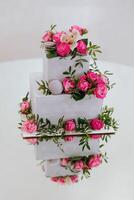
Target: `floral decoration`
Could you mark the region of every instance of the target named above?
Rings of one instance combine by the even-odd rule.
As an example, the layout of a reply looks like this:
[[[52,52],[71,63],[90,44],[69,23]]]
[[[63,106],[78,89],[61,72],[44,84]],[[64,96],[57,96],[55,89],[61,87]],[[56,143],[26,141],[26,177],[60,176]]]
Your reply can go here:
[[[62,81],[63,87],[63,94],[70,94],[73,99],[77,101],[82,99],[87,95],[95,95],[96,97],[97,98],[104,99],[106,96],[109,90],[113,87],[115,83],[110,84],[109,75],[111,75],[113,74],[107,71],[106,71],[103,73],[100,72],[98,68],[92,68],[88,71],[80,76],[75,76],[75,71],[70,65],[69,70],[62,73],[66,76]],[[37,82],[39,86],[38,88],[42,93],[46,95],[50,95],[51,93],[49,89],[48,84],[47,82],[41,81],[41,83]]]
[[[24,109],[19,111],[23,117],[22,118],[21,122],[19,124],[19,128],[24,132],[30,134],[35,133],[40,137],[31,139],[27,139],[27,141],[33,144],[38,144],[39,141],[53,139],[54,142],[60,147],[63,152],[63,149],[61,148],[62,144],[59,140],[61,138],[66,142],[72,142],[75,136],[73,134],[74,132],[78,132],[82,134],[80,138],[80,142],[79,145],[82,146],[82,151],[86,148],[90,149],[89,142],[88,144],[89,139],[99,139],[101,138],[102,140],[107,142],[109,136],[107,135],[102,135],[92,134],[90,133],[94,130],[100,130],[103,128],[108,129],[111,127],[115,130],[117,130],[118,126],[117,122],[112,116],[113,112],[113,108],[104,107],[101,113],[102,114],[99,114],[97,118],[93,119],[80,118],[74,119],[64,120],[64,116],[59,119],[57,124],[53,124],[50,120],[46,118],[46,119],[41,118],[33,113],[31,108],[26,106]],[[26,101],[27,98],[27,102],[30,102],[28,99],[28,95],[25,95],[27,96],[23,98],[21,104],[20,102],[20,107],[21,109],[21,105]],[[67,136],[66,133],[70,133]],[[61,137],[56,137],[59,136],[59,133]]]
[[[46,56],[49,58],[59,57],[60,58],[64,58],[68,56],[71,56],[71,59],[75,58],[76,56],[79,57],[84,56],[89,54],[93,59],[97,59],[96,55],[97,53],[101,53],[100,46],[92,44],[92,42],[88,39],[87,35],[88,31],[87,29],[76,25],[71,26],[68,31],[57,31],[56,29],[56,25],[51,25],[49,30],[47,32],[46,31],[42,37],[41,44],[41,48],[46,51]]]

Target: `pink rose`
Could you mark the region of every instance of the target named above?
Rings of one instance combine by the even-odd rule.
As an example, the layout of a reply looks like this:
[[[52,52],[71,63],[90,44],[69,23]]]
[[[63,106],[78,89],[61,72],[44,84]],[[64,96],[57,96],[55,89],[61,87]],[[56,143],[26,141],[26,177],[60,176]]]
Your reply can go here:
[[[64,32],[58,32],[54,34],[53,37],[54,42],[58,43],[61,42],[60,39],[62,35]]]
[[[97,83],[100,84],[101,83],[107,85],[108,83],[108,78],[104,75],[99,75],[98,78]]]
[[[29,139],[25,139],[25,140],[34,145],[38,142],[37,138],[27,138]]]
[[[65,123],[64,127],[65,131],[74,131],[76,127],[76,125],[75,120],[71,119],[73,120],[67,120]]]
[[[65,136],[64,139],[65,142],[70,142],[74,140],[74,136]]]
[[[64,167],[67,166],[68,162],[69,162],[69,158],[64,158],[60,160],[60,165]]]
[[[98,74],[92,71],[88,71],[87,74],[87,78],[88,78],[93,81],[97,81],[98,78]]]
[[[93,139],[99,139],[103,136],[99,134],[93,134],[95,135],[91,135],[89,136]]]
[[[94,155],[89,159],[88,164],[87,164],[89,168],[91,168],[99,166],[102,162],[101,155],[99,154],[95,154],[97,155]]]
[[[71,50],[69,44],[68,44],[64,42],[61,42],[57,44],[56,47],[57,54],[62,57],[68,56]]]
[[[65,93],[69,93],[71,90],[71,89],[75,88],[75,82],[69,78],[65,78],[62,83],[63,83],[63,85]]]
[[[58,177],[53,177],[50,179],[54,182],[58,182]]]
[[[79,78],[80,81],[86,80],[87,78],[88,77],[84,74],[85,75],[81,75]]]
[[[63,184],[65,183],[65,181],[64,177],[59,177],[58,179],[58,183]]]
[[[84,35],[82,34],[87,33],[87,29],[81,27],[77,25],[72,25],[74,26],[70,26],[72,27],[68,30],[71,31],[75,30],[79,31],[80,35]]]
[[[77,87],[78,85],[78,89],[84,92],[86,92],[90,87],[91,89],[91,84],[87,81],[83,79],[84,80],[81,80],[79,81]]]
[[[78,176],[74,175],[72,176],[70,176],[70,178],[73,184],[74,183],[78,182]]]
[[[94,118],[96,119],[92,119],[90,122],[90,125],[93,130],[99,130],[103,128],[104,126],[104,122],[101,120],[97,118]]]
[[[102,99],[106,97],[108,89],[107,88],[105,84],[103,83],[99,83],[96,88],[95,88],[93,92],[94,94],[97,98],[101,98]]]
[[[47,42],[52,41],[53,32],[52,34],[52,32],[48,32],[44,34],[42,38],[43,41]]]
[[[81,161],[77,161],[73,164],[75,165],[73,166],[75,170],[80,171],[83,169],[84,165],[83,161],[79,160]]]
[[[87,46],[85,42],[81,40],[77,42],[77,47],[76,47],[78,52],[83,55],[86,55],[87,53]]]
[[[23,101],[20,106],[21,107],[21,111],[22,113],[29,109],[30,107],[30,103],[27,101]]]
[[[35,124],[32,120],[28,120],[24,122],[23,123],[21,129],[23,131],[28,133],[32,133],[36,131],[37,129],[37,124]]]

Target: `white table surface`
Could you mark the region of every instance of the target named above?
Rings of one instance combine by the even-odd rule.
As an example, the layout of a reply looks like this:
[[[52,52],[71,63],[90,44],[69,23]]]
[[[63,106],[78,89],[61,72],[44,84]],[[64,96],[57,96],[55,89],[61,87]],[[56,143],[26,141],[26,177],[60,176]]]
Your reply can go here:
[[[66,200],[70,199],[71,200],[75,199],[79,200],[83,199],[102,200],[134,200],[134,131],[133,127],[134,123],[134,67],[130,67],[121,65],[104,62],[98,62],[101,69],[107,69],[115,73],[113,79],[117,84],[114,89],[110,91],[105,102],[107,104],[115,107],[115,115],[118,120],[119,118],[120,128],[115,137],[114,135],[105,148],[108,152],[109,160],[108,164],[102,164],[102,166],[93,170],[89,179],[70,186],[61,186],[51,182],[49,179],[45,178],[43,173],[37,163],[34,156],[33,147],[22,141],[17,127],[17,123],[19,120],[19,116],[17,112],[18,104],[21,98],[25,95],[29,88],[29,73],[34,72],[38,72],[42,70],[42,59],[35,59],[31,60],[26,60],[2,63],[0,63],[0,140],[0,200],[39,200],[43,199],[48,200],[62,199]]]

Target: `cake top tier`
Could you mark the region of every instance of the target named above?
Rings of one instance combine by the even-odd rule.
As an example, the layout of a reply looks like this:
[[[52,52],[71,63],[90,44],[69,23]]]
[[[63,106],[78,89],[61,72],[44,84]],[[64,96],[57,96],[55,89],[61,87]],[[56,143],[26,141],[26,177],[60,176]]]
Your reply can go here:
[[[51,58],[60,57],[58,58],[72,57],[69,59],[72,59],[76,57],[77,56],[85,56],[89,55],[94,59],[96,59],[96,55],[97,53],[101,53],[100,48],[101,47],[97,45],[93,45],[91,41],[88,38],[88,30],[85,28],[75,25],[71,26],[67,31],[57,31],[56,29],[56,25],[51,25],[49,30],[45,32],[43,36],[42,35],[41,48],[45,51],[47,58]]]

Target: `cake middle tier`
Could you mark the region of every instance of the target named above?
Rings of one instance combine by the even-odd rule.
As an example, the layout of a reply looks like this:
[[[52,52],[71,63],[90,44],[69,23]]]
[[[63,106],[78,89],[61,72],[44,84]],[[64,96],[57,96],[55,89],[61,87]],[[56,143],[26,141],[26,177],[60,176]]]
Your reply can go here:
[[[70,97],[72,96],[68,94],[52,95],[45,96],[38,91],[38,87],[36,81],[40,81],[41,79],[41,74],[37,73],[38,74],[35,73],[31,75],[30,82],[30,95],[33,113],[37,114],[42,118],[48,118],[53,123],[57,123],[57,122],[63,115],[65,120],[70,119],[77,119],[78,117],[90,119],[96,118],[101,111],[103,100],[97,98],[93,95],[86,95],[83,100],[77,101],[76,101]]]

